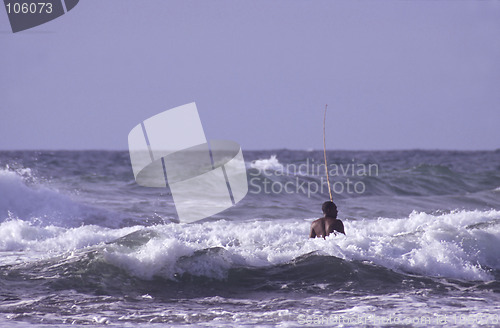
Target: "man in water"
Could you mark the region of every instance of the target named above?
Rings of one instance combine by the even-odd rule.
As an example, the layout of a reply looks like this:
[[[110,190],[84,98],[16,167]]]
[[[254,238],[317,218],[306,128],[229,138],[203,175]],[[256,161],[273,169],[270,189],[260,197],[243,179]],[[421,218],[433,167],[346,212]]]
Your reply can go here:
[[[325,240],[327,235],[328,237],[332,232],[336,235],[336,231],[344,234],[345,235],[343,222],[337,219],[337,215],[338,213],[336,205],[332,201],[328,201],[322,204],[322,210],[325,216],[314,221],[313,221],[311,225],[310,238],[314,238],[318,236],[323,237]]]

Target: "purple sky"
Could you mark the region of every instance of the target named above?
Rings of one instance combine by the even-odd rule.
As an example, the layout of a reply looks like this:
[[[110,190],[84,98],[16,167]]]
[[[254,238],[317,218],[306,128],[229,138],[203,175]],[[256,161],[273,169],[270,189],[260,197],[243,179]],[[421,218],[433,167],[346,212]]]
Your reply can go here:
[[[327,143],[329,149],[500,149],[500,1],[166,1],[82,0],[72,11],[53,21],[23,32],[11,34],[5,9],[0,7],[0,149],[127,149],[127,137],[130,130],[143,120],[164,110],[195,101],[208,139],[229,139],[239,142],[244,149],[322,149],[323,104],[329,103]]]

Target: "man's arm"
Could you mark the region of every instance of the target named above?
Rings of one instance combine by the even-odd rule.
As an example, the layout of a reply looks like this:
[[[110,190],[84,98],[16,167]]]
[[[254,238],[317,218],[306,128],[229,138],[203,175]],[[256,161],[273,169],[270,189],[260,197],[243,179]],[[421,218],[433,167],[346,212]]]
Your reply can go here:
[[[336,234],[334,230],[334,226],[331,221],[332,220],[326,220],[325,226],[325,230],[326,236],[329,236],[332,232],[336,237]]]
[[[311,228],[309,238],[314,238],[316,237],[316,233],[313,227],[313,225],[311,225]]]
[[[340,233],[343,233],[345,236],[345,232],[343,222],[340,220],[336,220],[335,224],[334,225],[334,229]]]

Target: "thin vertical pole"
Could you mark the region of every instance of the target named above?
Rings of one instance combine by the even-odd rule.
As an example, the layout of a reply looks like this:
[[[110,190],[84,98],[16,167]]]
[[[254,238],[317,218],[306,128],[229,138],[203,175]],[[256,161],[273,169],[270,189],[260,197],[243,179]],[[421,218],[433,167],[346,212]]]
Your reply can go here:
[[[326,127],[325,129],[326,123],[326,119],[327,107],[327,103],[325,106],[324,116],[323,129],[323,136],[324,150],[324,154],[325,168],[327,180],[328,188],[330,199],[333,203],[333,199],[330,185],[330,181],[329,177],[327,161],[326,150],[326,138],[325,133]]]

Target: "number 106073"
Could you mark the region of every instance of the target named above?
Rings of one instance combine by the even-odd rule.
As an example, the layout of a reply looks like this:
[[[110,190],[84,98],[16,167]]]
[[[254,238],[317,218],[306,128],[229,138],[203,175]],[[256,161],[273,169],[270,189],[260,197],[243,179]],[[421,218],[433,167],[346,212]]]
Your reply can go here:
[[[52,13],[52,3],[37,2],[39,3],[7,3],[6,6],[8,14],[14,13],[15,14],[40,14],[44,13],[48,14]]]

